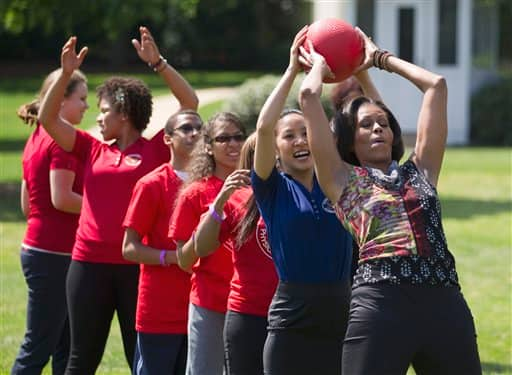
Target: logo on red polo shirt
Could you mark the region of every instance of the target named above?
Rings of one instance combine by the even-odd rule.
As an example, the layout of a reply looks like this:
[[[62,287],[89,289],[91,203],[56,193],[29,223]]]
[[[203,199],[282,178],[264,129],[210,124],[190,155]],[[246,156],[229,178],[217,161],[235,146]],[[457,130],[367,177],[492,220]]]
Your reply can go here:
[[[132,166],[135,167],[139,165],[142,161],[142,155],[140,154],[129,154],[125,156],[124,161],[128,166]]]
[[[256,228],[256,232],[255,234],[258,246],[265,255],[271,259],[272,259],[271,251],[270,246],[268,241],[267,230],[265,225],[262,219],[260,218]]]

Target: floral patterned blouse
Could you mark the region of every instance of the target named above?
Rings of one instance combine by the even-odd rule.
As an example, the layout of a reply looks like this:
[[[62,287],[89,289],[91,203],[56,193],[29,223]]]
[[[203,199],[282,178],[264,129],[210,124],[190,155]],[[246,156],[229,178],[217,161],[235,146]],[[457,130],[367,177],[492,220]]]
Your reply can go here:
[[[377,283],[402,284],[417,284],[435,286],[459,286],[453,255],[449,252],[441,221],[441,208],[436,189],[416,167],[413,161],[409,160],[399,167],[394,161],[389,176],[374,168],[351,167],[348,182],[335,207],[339,220],[352,235],[359,247],[359,266],[354,279],[354,286]]]

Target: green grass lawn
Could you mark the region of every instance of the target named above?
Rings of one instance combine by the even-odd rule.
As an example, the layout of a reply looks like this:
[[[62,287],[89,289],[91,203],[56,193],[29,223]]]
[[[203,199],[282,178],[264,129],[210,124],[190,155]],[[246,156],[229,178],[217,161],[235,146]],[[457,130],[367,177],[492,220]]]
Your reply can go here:
[[[444,225],[450,248],[456,257],[458,270],[463,292],[471,308],[477,325],[479,348],[485,374],[512,374],[512,170],[512,148],[452,148],[447,151],[439,186],[443,209]],[[31,100],[37,91],[43,77],[29,77],[22,80],[13,79],[0,81],[0,185],[7,182],[10,189],[1,189],[0,202],[0,374],[8,374],[24,332],[26,301],[26,288],[19,262],[19,245],[23,236],[25,225],[19,209],[19,196],[16,190],[21,174],[21,150],[31,130],[16,117],[15,110],[22,104]],[[119,331],[116,321],[112,326],[112,330],[98,374],[128,374]],[[236,72],[185,72],[186,77],[195,88],[203,87],[237,85],[258,73]],[[155,95],[167,94],[167,88],[155,74],[138,75],[149,84]],[[93,124],[96,115],[94,91],[88,99],[91,106],[84,119],[82,128],[87,128]],[[200,108],[201,115],[205,120],[221,108],[222,102],[216,101]],[[93,74],[89,76],[91,91],[108,75]],[[43,374],[51,374],[48,366]]]
[[[479,348],[485,374],[512,374],[512,310],[512,234],[512,210],[511,149],[453,148],[447,150],[443,171],[439,183],[439,191],[441,195],[445,230],[451,250],[455,255],[463,292],[471,308],[477,327]],[[10,200],[3,196],[0,203],[0,374],[8,373],[24,331],[26,288],[19,263],[19,246],[25,226],[19,212],[17,196],[9,194]],[[121,347],[121,341],[117,323],[114,323],[98,374],[119,374],[128,373]],[[45,374],[51,373],[47,367]]]

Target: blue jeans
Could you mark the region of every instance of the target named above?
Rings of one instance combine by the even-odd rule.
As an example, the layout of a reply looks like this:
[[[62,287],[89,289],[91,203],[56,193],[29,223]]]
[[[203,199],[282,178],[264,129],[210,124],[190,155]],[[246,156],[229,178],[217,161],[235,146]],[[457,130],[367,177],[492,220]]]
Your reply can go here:
[[[41,252],[30,250],[21,250],[21,263],[28,289],[26,332],[18,354],[11,371],[11,375],[28,374],[40,374],[52,356],[52,375],[59,375],[64,373],[69,354],[69,328],[67,316],[66,297],[66,275],[71,260],[69,256]]]
[[[173,375],[184,375],[185,373],[187,354],[187,335],[183,334],[158,334],[137,332],[137,342],[133,367],[133,375],[156,375],[160,374]]]

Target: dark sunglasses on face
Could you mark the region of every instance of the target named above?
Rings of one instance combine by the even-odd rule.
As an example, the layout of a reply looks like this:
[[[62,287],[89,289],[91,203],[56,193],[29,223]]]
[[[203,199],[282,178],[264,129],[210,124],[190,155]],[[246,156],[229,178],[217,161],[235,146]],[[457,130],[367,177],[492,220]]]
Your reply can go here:
[[[221,135],[214,138],[212,139],[216,142],[219,143],[228,143],[232,140],[233,140],[238,143],[243,142],[245,139],[245,135],[240,133],[241,134],[229,135]]]
[[[186,123],[174,129],[173,128],[173,132],[178,131],[184,134],[189,134],[193,132],[193,131],[200,132],[200,131],[202,128],[202,124],[198,123],[196,124],[192,124]]]

